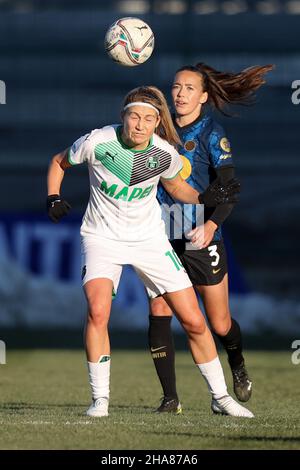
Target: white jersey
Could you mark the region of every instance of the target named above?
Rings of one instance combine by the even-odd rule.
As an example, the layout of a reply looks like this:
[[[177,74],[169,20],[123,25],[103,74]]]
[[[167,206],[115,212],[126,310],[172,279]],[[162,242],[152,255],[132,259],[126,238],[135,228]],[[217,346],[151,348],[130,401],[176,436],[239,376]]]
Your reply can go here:
[[[127,242],[136,242],[154,237],[165,232],[165,227],[161,215],[161,210],[156,197],[157,187],[160,177],[172,179],[182,170],[182,160],[176,149],[154,133],[147,149],[141,151],[130,149],[123,143],[120,137],[121,126],[114,125],[94,130],[77,140],[70,149],[68,158],[72,166],[86,161],[89,167],[90,189],[90,199],[81,225],[81,236],[92,235]]]

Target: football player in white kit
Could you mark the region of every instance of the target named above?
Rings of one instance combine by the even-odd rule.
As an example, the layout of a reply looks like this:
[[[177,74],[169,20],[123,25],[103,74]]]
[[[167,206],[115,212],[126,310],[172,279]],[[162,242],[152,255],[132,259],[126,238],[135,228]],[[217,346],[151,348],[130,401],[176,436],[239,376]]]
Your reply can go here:
[[[76,141],[70,148],[53,157],[48,170],[48,194],[47,203],[49,216],[55,223],[70,210],[70,205],[60,197],[61,184],[67,168],[84,162],[88,163],[90,182],[90,197],[81,228],[83,286],[88,305],[85,339],[90,384],[92,391],[92,403],[87,412],[88,416],[99,417],[108,416],[110,366],[110,346],[108,328],[112,297],[116,294],[123,264],[131,264],[142,279],[150,296],[162,295],[176,314],[187,335],[193,359],[206,381],[212,397],[211,408],[216,413],[250,418],[254,415],[228,395],[222,368],[211,333],[200,310],[191,282],[168,240],[156,195],[157,184],[160,180],[167,191],[175,198],[188,204],[203,204],[210,206],[235,200],[239,185],[234,180],[224,187],[217,180],[201,195],[181,178],[182,161],[174,146],[180,142],[174,127],[164,95],[156,87],[140,87],[133,90],[126,96],[122,112],[122,124],[109,126],[94,130]]]

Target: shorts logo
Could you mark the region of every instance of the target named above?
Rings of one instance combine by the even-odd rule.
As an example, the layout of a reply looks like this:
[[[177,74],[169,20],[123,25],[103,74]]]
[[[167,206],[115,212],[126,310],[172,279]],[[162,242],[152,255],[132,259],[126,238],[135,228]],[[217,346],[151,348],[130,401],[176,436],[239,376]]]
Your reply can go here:
[[[220,141],[220,146],[222,150],[229,153],[231,150],[230,144],[227,138],[225,137],[223,137]]]
[[[221,269],[221,268],[217,269],[213,269],[213,274],[217,274]]]
[[[86,271],[86,265],[84,265],[82,269],[81,278],[83,280],[86,274],[87,269]]]
[[[146,167],[151,170],[153,170],[159,168],[160,164],[159,161],[159,157],[157,156],[151,156],[147,159],[146,163]]]

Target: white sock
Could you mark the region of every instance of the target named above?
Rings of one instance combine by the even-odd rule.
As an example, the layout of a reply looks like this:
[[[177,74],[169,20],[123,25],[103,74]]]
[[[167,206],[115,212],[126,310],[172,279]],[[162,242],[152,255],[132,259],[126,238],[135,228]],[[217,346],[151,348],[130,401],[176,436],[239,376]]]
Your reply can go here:
[[[218,399],[228,394],[227,388],[222,367],[218,356],[208,363],[198,364],[197,365],[202,375],[206,381],[210,392],[214,399]]]
[[[93,400],[97,400],[99,398],[105,398],[109,399],[109,394],[110,372],[110,356],[101,356],[98,363],[90,362],[88,361],[89,380],[92,391],[92,396]]]

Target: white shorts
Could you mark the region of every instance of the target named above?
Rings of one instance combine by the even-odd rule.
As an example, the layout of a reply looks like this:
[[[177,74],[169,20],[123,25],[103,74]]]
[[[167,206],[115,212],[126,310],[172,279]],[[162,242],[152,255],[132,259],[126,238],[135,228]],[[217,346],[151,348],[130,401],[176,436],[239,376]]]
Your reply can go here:
[[[181,290],[193,286],[179,259],[165,235],[136,243],[127,243],[88,235],[81,238],[82,263],[82,279],[83,285],[90,280],[97,278],[107,278],[112,280],[114,290],[113,295],[116,294],[122,271],[123,265],[132,265],[146,287],[149,297],[153,298],[165,293]]]

